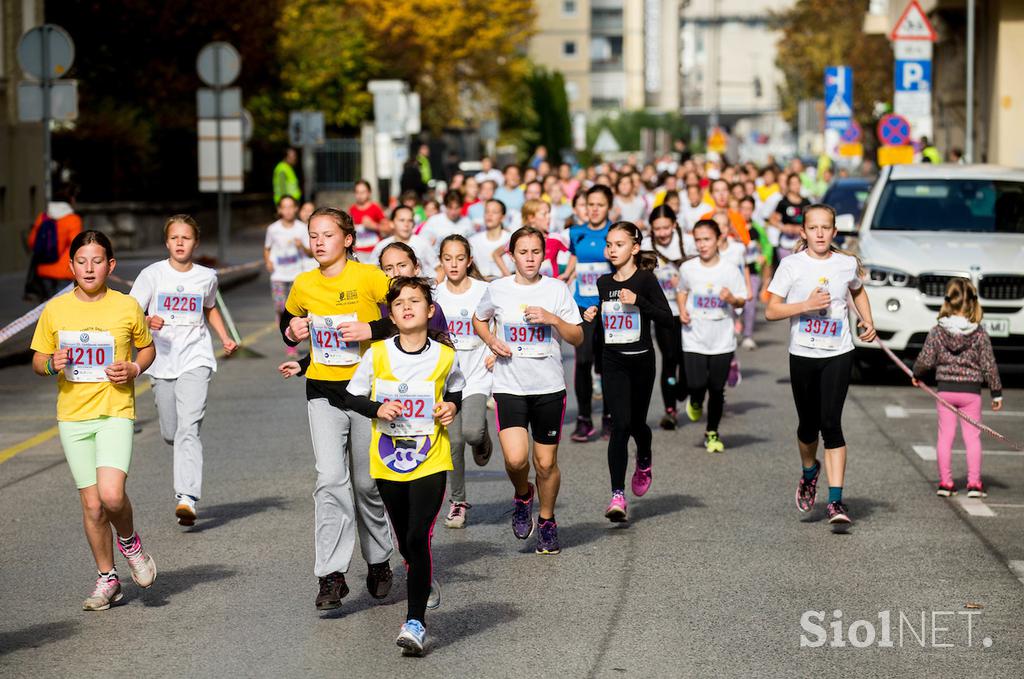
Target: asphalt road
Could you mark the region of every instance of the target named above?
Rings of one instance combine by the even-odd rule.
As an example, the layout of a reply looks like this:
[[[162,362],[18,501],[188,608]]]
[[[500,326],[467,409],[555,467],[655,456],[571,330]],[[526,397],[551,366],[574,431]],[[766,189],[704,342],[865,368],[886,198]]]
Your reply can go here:
[[[175,525],[170,450],[160,439],[150,391],[139,396],[140,425],[129,483],[138,528],[160,571],[150,591],[127,584],[125,604],[103,613],[83,613],[79,605],[91,588],[95,570],[82,531],[78,499],[53,428],[54,387],[21,364],[0,369],[0,455],[35,435],[38,444],[0,463],[0,675],[7,677],[107,676],[182,677],[355,676],[489,677],[875,676],[1024,676],[1024,639],[1019,622],[1024,605],[1024,457],[986,439],[985,477],[992,493],[982,502],[964,504],[934,497],[934,416],[928,396],[894,379],[851,389],[844,424],[851,447],[846,496],[855,524],[847,535],[833,535],[823,519],[824,501],[809,518],[798,513],[792,500],[799,468],[782,326],[760,329],[761,350],[743,353],[744,382],[729,393],[722,431],[727,453],[711,456],[701,447],[703,426],[688,423],[676,432],[655,431],[654,483],[647,497],[630,500],[630,524],[612,526],[602,516],[609,494],[605,443],[573,444],[567,435],[575,413],[570,403],[561,458],[563,485],[557,513],[563,545],[562,555],[542,558],[510,534],[511,490],[498,457],[469,473],[470,519],[466,530],[436,529],[434,558],[443,588],[442,608],[428,614],[429,656],[403,659],[394,643],[405,609],[402,568],[396,555],[396,586],[385,602],[376,602],[364,591],[365,566],[357,556],[348,577],[352,592],[339,611],[323,616],[313,609],[312,491],[314,474],[301,380],[283,381],[274,371],[284,352],[274,330],[267,281],[263,278],[229,292],[226,298],[249,345],[264,356],[223,361],[213,384],[203,436],[207,457],[199,524],[189,531]],[[1006,413],[986,420],[1018,441],[1024,439],[1024,389],[1006,391]],[[964,474],[962,454],[956,461],[961,486]],[[661,414],[656,397],[650,423]]]

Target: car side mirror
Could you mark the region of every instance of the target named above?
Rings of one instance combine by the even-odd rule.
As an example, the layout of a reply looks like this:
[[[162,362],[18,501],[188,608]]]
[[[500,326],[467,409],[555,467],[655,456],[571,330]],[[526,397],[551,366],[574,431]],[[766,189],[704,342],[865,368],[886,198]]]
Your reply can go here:
[[[857,229],[855,219],[852,214],[841,214],[836,216],[836,228],[838,233],[843,234],[857,234]]]

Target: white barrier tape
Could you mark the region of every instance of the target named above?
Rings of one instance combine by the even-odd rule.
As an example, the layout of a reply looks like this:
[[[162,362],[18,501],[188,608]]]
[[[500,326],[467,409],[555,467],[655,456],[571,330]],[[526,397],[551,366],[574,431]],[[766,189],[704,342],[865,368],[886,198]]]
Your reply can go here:
[[[0,344],[21,332],[37,321],[41,314],[47,302],[43,302],[22,316],[0,329]],[[219,276],[245,270],[257,268],[263,265],[263,260],[257,260],[239,265],[234,265],[215,270]],[[134,282],[116,276],[112,274],[108,277],[113,281],[130,287]],[[65,294],[73,289],[74,285],[70,284],[55,295]]]
[[[1018,451],[1024,451],[1024,445],[1009,438],[978,421],[975,420],[955,406],[944,399],[932,389],[917,379],[917,386],[933,397],[939,404],[951,411],[959,418],[985,432],[1008,445]],[[876,342],[887,356],[906,374],[912,379],[914,379],[913,373],[881,340],[876,337]]]

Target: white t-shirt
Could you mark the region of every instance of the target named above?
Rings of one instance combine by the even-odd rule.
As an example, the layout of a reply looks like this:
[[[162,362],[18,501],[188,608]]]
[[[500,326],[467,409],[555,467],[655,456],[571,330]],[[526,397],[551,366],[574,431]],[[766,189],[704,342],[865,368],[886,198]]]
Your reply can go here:
[[[526,325],[523,313],[527,306],[540,306],[569,323],[576,325],[583,323],[579,310],[567,286],[560,280],[546,276],[530,286],[516,283],[514,275],[491,282],[478,304],[475,317],[483,321],[495,320],[494,331],[497,337],[505,342],[514,351],[511,358],[497,357],[494,369],[493,392],[520,395],[532,395],[556,393],[565,389],[565,385],[560,346],[560,337],[552,326]],[[516,356],[522,350],[543,354],[537,357]],[[543,335],[545,341],[539,341],[541,332],[534,332],[545,328]],[[508,336],[526,340],[518,343]]]
[[[418,259],[422,275],[431,278],[439,263],[438,256],[428,240],[421,236],[412,233],[407,244],[412,248]],[[387,246],[397,240],[394,236],[390,236],[378,242],[369,256],[364,263],[379,267],[380,255]]]
[[[160,316],[165,322],[161,330],[151,330],[156,350],[156,358],[145,374],[158,379],[175,379],[191,369],[207,367],[216,372],[216,362],[203,310],[215,307],[218,284],[216,271],[194,263],[188,272],[179,272],[172,268],[169,260],[163,260],[145,267],[137,277],[130,292],[148,316]]]
[[[848,291],[859,289],[863,284],[857,274],[857,263],[855,257],[834,252],[826,259],[814,258],[805,250],[787,257],[781,261],[768,288],[769,292],[783,298],[787,304],[806,300],[816,288],[826,286],[831,298],[831,309],[795,316],[790,319],[791,331],[789,351],[793,355],[811,358],[827,358],[854,350],[849,326],[848,301]]]
[[[448,330],[457,350],[456,355],[459,366],[466,381],[466,387],[463,391],[463,397],[475,394],[490,395],[493,375],[486,367],[485,360],[490,351],[475,333],[472,322],[473,316],[481,298],[488,287],[487,283],[471,278],[471,286],[469,290],[460,294],[450,291],[447,282],[440,283],[435,290],[436,300],[440,306],[448,322]]]
[[[639,225],[643,220],[645,212],[645,203],[642,198],[635,196],[629,201],[624,200],[619,196],[614,197],[614,205],[619,208],[619,217],[621,221],[627,221]]]
[[[427,219],[417,234],[429,241],[432,248],[436,252],[442,240],[447,236],[456,233],[468,238],[475,232],[472,222],[467,217],[461,217],[456,223],[449,219],[443,211]]]
[[[695,225],[705,213],[706,214],[712,209],[708,204],[702,201],[696,206],[691,206],[684,201],[681,207],[681,211],[686,223],[685,230],[691,233]]]
[[[721,259],[736,267],[741,273],[745,270],[746,260],[746,247],[740,242],[730,238],[727,241],[727,247],[725,251],[719,251],[719,255]]]
[[[470,236],[469,241],[474,262],[482,275],[489,279],[502,277],[501,271],[493,258],[493,252],[497,250],[506,251],[510,240],[510,234],[504,230],[500,230],[498,240],[490,240],[486,231]]]
[[[309,249],[309,239],[307,227],[303,222],[296,220],[291,227],[286,227],[281,220],[277,220],[267,228],[265,240],[265,248],[270,248],[270,258],[275,270],[270,275],[271,281],[280,282],[293,282],[300,273],[309,270],[308,263],[311,258],[307,257],[296,245],[295,241],[299,240]]]
[[[734,332],[732,306],[719,298],[722,288],[728,288],[733,296],[743,299],[747,294],[744,278],[740,270],[720,257],[718,263],[713,266],[707,266],[698,258],[687,260],[680,268],[678,291],[687,293],[686,308],[690,316],[690,323],[682,326],[682,342],[684,352],[712,355],[726,354],[735,351],[736,341]]]

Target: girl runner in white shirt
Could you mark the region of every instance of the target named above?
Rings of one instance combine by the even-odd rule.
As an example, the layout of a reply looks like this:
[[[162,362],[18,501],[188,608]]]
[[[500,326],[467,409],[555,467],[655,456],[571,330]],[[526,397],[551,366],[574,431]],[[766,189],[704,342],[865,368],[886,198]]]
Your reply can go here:
[[[270,225],[267,229],[264,248],[264,258],[265,266],[270,275],[272,298],[279,323],[289,293],[296,276],[313,267],[307,266],[308,258],[312,256],[306,225],[296,219],[299,204],[290,196],[284,196],[279,200],[278,209],[279,219]],[[298,356],[295,347],[287,347],[286,354],[290,357]]]
[[[817,457],[819,434],[825,450],[825,465],[829,484],[828,519],[838,531],[844,529],[851,521],[847,507],[842,501],[847,449],[842,429],[842,412],[848,388],[853,358],[853,345],[847,303],[848,294],[859,316],[860,339],[865,342],[874,341],[876,335],[869,301],[861,282],[862,267],[856,257],[842,252],[833,242],[836,233],[834,210],[828,206],[819,204],[808,207],[803,213],[802,238],[794,253],[781,261],[768,288],[770,296],[765,316],[768,321],[790,319],[790,363],[791,385],[799,421],[797,435],[803,471],[796,493],[796,505],[801,512],[810,512],[814,506],[820,466]]]
[[[145,268],[136,279],[130,292],[146,313],[157,354],[147,373],[151,377],[162,437],[173,449],[173,472],[176,503],[175,514],[180,525],[193,526],[197,517],[196,504],[201,496],[203,457],[203,448],[199,433],[206,409],[208,386],[216,365],[207,321],[217,334],[227,356],[238,346],[229,336],[216,303],[218,282],[215,270],[195,264],[192,259],[199,242],[199,226],[189,215],[175,215],[164,226],[165,241],[170,257]]]
[[[496,419],[507,471],[515,489],[512,524],[515,537],[525,540],[532,534],[535,526],[532,514],[535,485],[529,482],[529,453],[531,435],[534,443],[534,465],[540,502],[537,554],[557,554],[560,550],[554,512],[560,481],[557,458],[566,398],[559,339],[564,339],[576,347],[583,341],[580,312],[564,282],[539,274],[545,251],[545,239],[542,233],[530,227],[523,227],[513,234],[510,242],[517,273],[491,283],[481,299],[474,317],[474,330],[496,356],[493,388],[496,405]],[[489,322],[494,319],[493,332]]]
[[[466,382],[462,397],[462,409],[448,429],[450,439],[453,465],[450,482],[450,509],[445,520],[446,528],[464,528],[469,506],[466,495],[464,450],[467,443],[471,446],[475,463],[479,466],[487,465],[492,453],[492,444],[486,421],[487,401],[491,394],[492,376],[487,364],[489,357],[493,365],[493,355],[473,329],[473,315],[488,286],[480,277],[473,260],[469,243],[462,235],[452,234],[441,240],[440,253],[445,280],[436,288],[436,299],[448,321],[448,332],[454,344],[458,364]]]
[[[705,446],[708,452],[721,453],[726,448],[717,434],[724,406],[724,390],[736,344],[733,328],[733,309],[742,307],[746,299],[745,283],[739,268],[721,258],[719,251],[720,231],[715,220],[699,220],[695,226],[693,233],[699,256],[684,263],[680,268],[677,301],[681,323],[683,327],[682,338],[684,368],[689,392],[687,415],[691,421],[697,422],[702,414],[704,397],[708,394],[708,417],[705,435]]]

